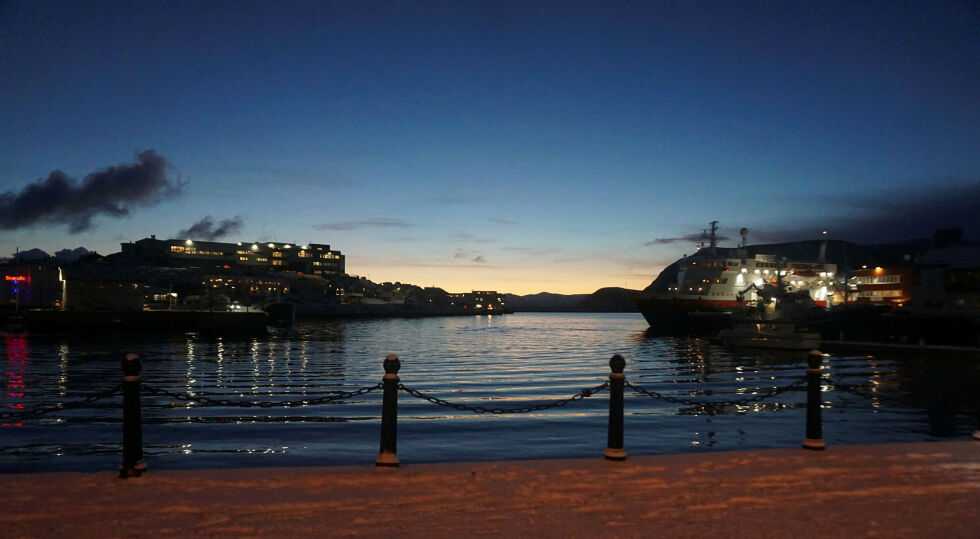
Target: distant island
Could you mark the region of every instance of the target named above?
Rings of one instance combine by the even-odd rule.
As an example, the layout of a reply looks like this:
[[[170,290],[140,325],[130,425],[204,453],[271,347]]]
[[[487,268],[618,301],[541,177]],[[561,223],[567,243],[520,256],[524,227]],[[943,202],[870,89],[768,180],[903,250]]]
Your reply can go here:
[[[638,291],[617,287],[606,287],[589,294],[573,294],[567,295],[544,292],[536,294],[522,296],[511,294],[506,295],[508,308],[516,312],[584,312],[603,313],[638,312],[635,306],[629,298],[630,294]]]

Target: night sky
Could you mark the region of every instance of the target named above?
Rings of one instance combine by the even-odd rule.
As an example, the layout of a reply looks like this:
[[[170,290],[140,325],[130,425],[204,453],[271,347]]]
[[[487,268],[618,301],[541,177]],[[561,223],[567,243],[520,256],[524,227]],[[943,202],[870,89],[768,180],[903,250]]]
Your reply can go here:
[[[980,17],[976,2],[252,2],[0,2],[0,257],[33,247],[52,252],[80,246],[106,254],[142,237],[327,243],[347,254],[348,272],[379,281],[398,281],[459,291],[490,289],[523,294],[538,292],[587,293],[604,286],[645,287],[667,263],[694,249],[689,238],[717,219],[730,246],[746,226],[752,243],[816,238],[826,228],[832,238],[868,243],[929,236],[935,227],[964,227],[973,239],[980,235]]]

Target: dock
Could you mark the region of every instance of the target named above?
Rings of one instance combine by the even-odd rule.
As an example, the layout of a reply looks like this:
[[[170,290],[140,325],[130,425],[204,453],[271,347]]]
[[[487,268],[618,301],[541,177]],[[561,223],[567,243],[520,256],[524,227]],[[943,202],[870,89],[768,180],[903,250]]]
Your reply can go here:
[[[0,534],[6,537],[206,536],[213,537],[739,537],[751,538],[784,537],[976,537],[976,514],[980,506],[980,440],[952,441],[834,447],[821,451],[786,449],[631,457],[624,462],[590,459],[404,465],[400,468],[377,468],[373,466],[220,470],[153,470],[140,478],[121,479],[111,470],[95,473],[0,474],[6,494],[0,509]]]

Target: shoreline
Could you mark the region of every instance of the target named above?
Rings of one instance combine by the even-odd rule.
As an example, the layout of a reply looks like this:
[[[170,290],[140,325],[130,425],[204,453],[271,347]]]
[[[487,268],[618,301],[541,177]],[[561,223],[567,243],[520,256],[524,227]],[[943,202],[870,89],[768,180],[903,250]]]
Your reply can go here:
[[[885,535],[891,537],[968,537],[975,533],[974,513],[980,505],[980,442],[969,440],[830,447],[826,450],[780,449],[631,457],[620,463],[600,458],[497,462],[412,464],[398,469],[363,466],[149,471],[144,477],[121,480],[113,472],[0,474],[9,493],[0,509],[0,530],[7,536],[69,536],[81,537],[175,535],[247,536],[457,537],[462,535],[564,537],[606,536],[627,537],[752,537]]]

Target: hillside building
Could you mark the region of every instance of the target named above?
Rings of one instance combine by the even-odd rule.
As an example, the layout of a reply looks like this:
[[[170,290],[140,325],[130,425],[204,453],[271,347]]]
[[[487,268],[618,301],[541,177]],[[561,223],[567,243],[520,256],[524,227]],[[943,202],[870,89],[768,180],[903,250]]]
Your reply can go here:
[[[245,242],[231,243],[172,239],[160,240],[152,237],[121,244],[122,255],[154,265],[180,267],[195,267],[252,268],[272,270],[287,270],[322,276],[341,275],[345,274],[345,256],[339,251],[330,249],[330,245],[324,244],[301,245],[292,243],[272,242]]]

